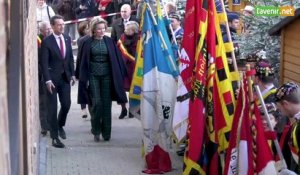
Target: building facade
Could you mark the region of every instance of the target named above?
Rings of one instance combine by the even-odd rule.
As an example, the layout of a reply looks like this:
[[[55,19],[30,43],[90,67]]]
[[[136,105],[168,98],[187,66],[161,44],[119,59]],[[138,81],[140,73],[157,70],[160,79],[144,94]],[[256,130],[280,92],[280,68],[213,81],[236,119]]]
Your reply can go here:
[[[36,1],[24,0],[17,1],[9,0],[0,0],[0,83],[0,155],[0,166],[1,174],[5,175],[38,174],[39,142],[39,133],[38,96],[38,82],[37,78],[38,74],[37,45],[37,33],[35,9],[36,9]]]

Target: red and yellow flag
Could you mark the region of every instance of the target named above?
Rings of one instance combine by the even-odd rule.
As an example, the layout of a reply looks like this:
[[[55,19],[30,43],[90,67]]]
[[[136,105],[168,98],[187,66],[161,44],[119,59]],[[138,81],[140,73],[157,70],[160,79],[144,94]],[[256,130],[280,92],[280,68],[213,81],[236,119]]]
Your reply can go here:
[[[183,174],[218,174],[223,170],[217,165],[220,161],[219,154],[225,151],[228,146],[229,139],[236,102],[234,94],[233,81],[238,81],[238,72],[230,72],[227,60],[226,53],[227,49],[224,44],[221,31],[219,18],[221,15],[216,12],[215,2],[206,0],[196,1],[192,0],[187,2],[185,24],[185,30],[183,41],[183,45],[181,63],[187,65],[185,69],[181,72],[181,76],[187,88],[191,92],[189,112],[188,139],[188,147],[184,161],[185,165]]]
[[[207,0],[187,0],[186,10],[185,25],[184,24],[185,31],[183,39],[183,48],[181,52],[181,64],[186,64],[186,69],[181,72],[181,76],[186,87],[190,95],[189,113],[187,137],[188,145],[184,159],[184,168],[183,173],[184,175],[193,174],[205,174],[204,168],[202,168],[204,161],[202,154],[202,150],[204,138],[205,116],[205,110],[204,103],[206,82],[207,60],[207,52],[206,48],[207,44],[205,40],[207,32],[207,4]]]

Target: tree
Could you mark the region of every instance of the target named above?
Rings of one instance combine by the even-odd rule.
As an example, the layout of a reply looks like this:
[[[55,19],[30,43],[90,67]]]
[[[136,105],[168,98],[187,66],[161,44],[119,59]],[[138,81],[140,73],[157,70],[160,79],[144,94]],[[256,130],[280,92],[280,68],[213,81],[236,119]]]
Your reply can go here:
[[[269,36],[268,31],[271,28],[280,21],[284,17],[278,16],[269,17],[265,16],[258,16],[254,13],[252,16],[248,16],[244,15],[241,16],[244,23],[245,28],[245,32],[238,36],[239,47],[242,54],[241,58],[244,59],[248,56],[258,52],[262,50],[266,52],[266,58],[277,68],[279,67],[280,51],[280,36]],[[289,5],[290,6],[294,6],[295,8],[299,7],[299,3],[295,1],[289,0],[250,0],[248,2],[254,6],[273,6],[277,7]]]

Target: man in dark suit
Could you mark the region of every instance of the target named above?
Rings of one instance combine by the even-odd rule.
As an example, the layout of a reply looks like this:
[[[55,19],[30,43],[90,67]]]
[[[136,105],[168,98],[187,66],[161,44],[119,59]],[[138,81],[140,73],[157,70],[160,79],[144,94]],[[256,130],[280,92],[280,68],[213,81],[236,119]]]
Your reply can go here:
[[[41,134],[44,136],[48,135],[47,134],[47,130],[49,130],[49,128],[47,120],[48,109],[47,108],[47,104],[46,99],[47,101],[46,92],[46,88],[42,74],[41,59],[41,45],[43,38],[47,37],[48,36],[52,33],[52,29],[50,23],[47,21],[43,21],[38,24],[39,28],[39,32],[40,32],[37,39],[38,43],[38,72],[39,92],[39,112],[40,116]]]
[[[48,120],[50,127],[50,135],[52,139],[52,144],[54,147],[63,148],[64,144],[59,140],[58,135],[63,139],[66,139],[66,135],[63,126],[65,126],[67,115],[69,111],[71,103],[70,90],[71,90],[70,81],[73,86],[75,82],[74,69],[74,63],[70,37],[63,34],[64,28],[64,21],[62,16],[56,15],[50,18],[50,23],[53,30],[53,34],[45,38],[42,43],[42,54],[41,59],[43,76],[46,84],[47,90],[47,102],[49,110]],[[57,94],[61,104],[61,108],[57,117]]]
[[[113,23],[112,26],[111,37],[117,44],[117,42],[122,34],[124,33],[124,24],[129,21],[134,21],[138,22],[138,20],[133,16],[131,16],[131,8],[129,4],[126,4],[122,5],[120,13],[121,13],[121,18],[116,19]]]

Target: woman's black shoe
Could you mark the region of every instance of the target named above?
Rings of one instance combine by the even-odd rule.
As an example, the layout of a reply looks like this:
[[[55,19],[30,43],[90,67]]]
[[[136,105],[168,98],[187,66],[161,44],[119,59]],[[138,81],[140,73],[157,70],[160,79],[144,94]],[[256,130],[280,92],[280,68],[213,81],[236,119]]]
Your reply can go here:
[[[129,118],[134,118],[134,116],[130,111],[129,114]]]
[[[87,115],[82,115],[82,118],[87,118]]]
[[[100,140],[100,136],[98,135],[94,135],[94,140],[95,142],[99,142]]]
[[[124,119],[127,115],[128,112],[126,108],[124,108],[124,110],[123,108],[119,117],[119,119]]]
[[[105,138],[103,137],[104,142],[105,141],[109,141],[111,139],[109,138]]]

